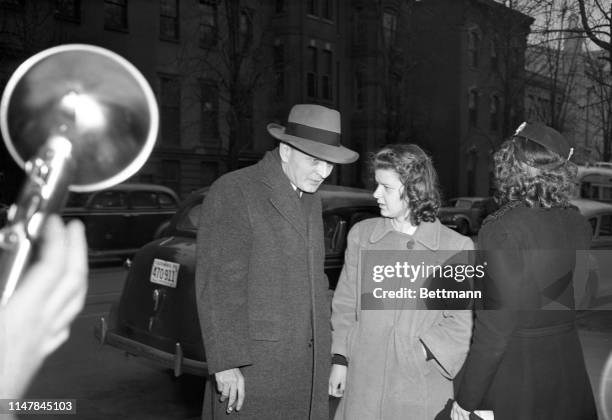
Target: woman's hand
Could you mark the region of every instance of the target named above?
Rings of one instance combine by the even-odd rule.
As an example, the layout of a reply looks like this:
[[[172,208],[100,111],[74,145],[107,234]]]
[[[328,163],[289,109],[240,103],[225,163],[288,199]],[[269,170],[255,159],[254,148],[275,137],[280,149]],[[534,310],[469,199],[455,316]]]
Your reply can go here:
[[[346,384],[347,366],[337,364],[333,364],[331,370],[329,381],[329,387],[328,391],[329,395],[339,398],[343,396],[344,394]]]
[[[459,405],[456,400],[453,403],[451,415],[451,419],[454,420],[469,420],[469,418],[470,412],[465,410],[459,406]]]

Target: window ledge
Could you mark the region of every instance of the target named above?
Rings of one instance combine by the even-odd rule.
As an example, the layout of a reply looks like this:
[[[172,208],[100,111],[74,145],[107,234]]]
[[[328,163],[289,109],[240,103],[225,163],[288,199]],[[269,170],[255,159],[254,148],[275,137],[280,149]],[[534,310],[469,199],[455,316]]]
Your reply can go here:
[[[180,43],[180,38],[173,38],[160,35],[159,38],[160,41],[168,42],[178,44]]]
[[[129,29],[127,28],[116,27],[104,25],[104,30],[117,32],[124,33],[129,33]]]
[[[80,24],[81,23],[81,19],[79,18],[69,16],[58,14],[56,14],[55,17],[56,20],[72,23],[76,24]]]

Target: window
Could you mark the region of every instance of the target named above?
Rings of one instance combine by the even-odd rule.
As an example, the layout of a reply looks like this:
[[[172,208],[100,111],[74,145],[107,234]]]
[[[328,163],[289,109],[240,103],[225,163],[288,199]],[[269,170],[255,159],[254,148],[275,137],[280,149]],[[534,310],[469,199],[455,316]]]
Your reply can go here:
[[[323,73],[321,79],[322,98],[328,100],[332,100],[332,85],[333,77],[332,79],[333,65],[332,52],[328,50],[323,50]]]
[[[472,89],[469,91],[468,108],[468,118],[469,126],[476,127],[478,122],[478,101],[479,97],[477,89]]]
[[[160,5],[160,37],[164,39],[177,40],[179,39],[178,0],[161,0]]]
[[[201,199],[185,214],[185,216],[178,220],[177,225],[176,224],[178,230],[197,231],[199,224],[201,212]]]
[[[141,191],[137,191],[130,194],[130,199],[132,208],[158,208],[158,198],[156,193],[154,192]]]
[[[347,221],[338,214],[325,214],[323,218],[324,232],[324,238],[325,254],[341,254],[344,250],[344,244],[346,240],[347,226]]]
[[[606,236],[612,236],[612,215],[602,215],[600,219],[599,230],[598,235],[599,237]]]
[[[283,13],[285,10],[285,5],[286,7],[285,0],[276,0],[275,3],[275,12],[278,13]]]
[[[217,84],[213,81],[207,80],[205,81],[201,81],[201,137],[204,139],[218,139],[219,135],[218,125],[219,103],[219,96]]]
[[[533,120],[535,116],[535,112],[534,107],[536,106],[536,102],[534,96],[530,94],[529,96],[528,94],[528,111],[527,116],[528,120]]]
[[[383,27],[383,38],[386,46],[390,46],[394,44],[397,25],[397,16],[393,13],[388,11],[384,11],[382,19],[383,19],[382,23]]]
[[[332,0],[323,0],[322,11],[322,17],[325,19],[329,20],[333,20],[333,13],[334,1]]]
[[[274,45],[273,50],[274,69],[275,75],[275,91],[276,97],[281,98],[284,96],[285,85],[284,74],[284,69],[285,65],[284,60],[284,45],[279,42]]]
[[[499,127],[500,111],[500,101],[498,95],[493,95],[490,99],[490,131],[498,131]]]
[[[317,95],[317,48],[312,46],[307,48],[307,58],[306,62],[307,74],[307,96],[314,99]]]
[[[591,218],[588,220],[591,226],[592,230],[592,235],[595,236],[596,232],[597,222],[597,218],[595,217],[593,218]]]
[[[180,189],[180,162],[175,160],[162,160],[161,164],[161,168],[162,184],[178,192]]]
[[[56,18],[61,19],[79,22],[80,20],[80,0],[56,0],[55,5],[55,14]]]
[[[161,144],[165,146],[178,146],[180,143],[180,100],[181,94],[180,81],[178,77],[170,76],[160,76],[160,94],[161,140]]]
[[[20,10],[22,10],[24,7],[25,0],[0,0],[0,7],[5,8],[10,8]]]
[[[90,193],[80,193],[70,192],[66,205],[67,208],[78,207],[84,207],[86,204],[88,200],[91,195]]]
[[[468,33],[468,64],[473,67],[478,67],[479,61],[480,35],[474,30],[473,30]]]
[[[159,193],[158,198],[159,203],[162,209],[163,208],[174,208],[178,205],[177,204],[174,198],[168,194],[164,193]]]
[[[215,1],[209,0],[200,0],[200,45],[204,48],[209,48],[214,46],[217,44],[218,24],[217,5]]]
[[[92,207],[96,209],[108,209],[127,208],[125,197],[125,193],[116,191],[104,191],[97,194],[92,201]]]
[[[471,200],[459,199],[455,202],[454,208],[466,209],[470,209],[472,206],[472,202]]]
[[[366,37],[367,33],[365,20],[363,16],[363,12],[362,8],[355,8],[353,12],[353,39],[355,44],[359,46],[359,45],[363,45],[366,41]]]
[[[318,14],[317,12],[318,4],[317,0],[308,0],[307,3],[307,12],[308,14],[316,16]]]
[[[217,162],[201,162],[200,169],[200,181],[202,185],[210,185],[218,178],[219,174],[219,166]]]
[[[497,45],[495,41],[491,39],[490,46],[490,66],[492,71],[497,71],[498,69],[499,63],[498,58]]]
[[[354,100],[355,106],[357,110],[362,110],[364,107],[364,92],[363,73],[360,71],[356,71],[354,78],[354,94],[355,92]]]
[[[240,35],[241,45],[243,49],[247,48],[252,42],[252,13],[248,10],[243,10],[240,14],[239,27],[239,31]]]
[[[105,29],[122,30],[128,30],[127,7],[127,0],[104,0],[105,20]]]

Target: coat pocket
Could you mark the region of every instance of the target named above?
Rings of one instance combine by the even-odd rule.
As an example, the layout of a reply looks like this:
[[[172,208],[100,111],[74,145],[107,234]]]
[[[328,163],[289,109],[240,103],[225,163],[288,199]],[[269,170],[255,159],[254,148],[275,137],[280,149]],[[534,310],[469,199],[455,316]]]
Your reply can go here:
[[[279,341],[280,337],[278,323],[274,321],[268,320],[251,320],[251,329],[250,333],[252,339],[258,341],[270,341],[274,342]]]

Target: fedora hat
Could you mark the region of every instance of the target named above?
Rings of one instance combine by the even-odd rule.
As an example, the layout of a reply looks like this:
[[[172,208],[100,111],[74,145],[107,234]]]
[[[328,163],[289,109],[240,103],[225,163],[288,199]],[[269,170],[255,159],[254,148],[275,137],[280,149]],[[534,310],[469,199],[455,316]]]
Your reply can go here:
[[[268,132],[277,139],[307,154],[329,162],[343,164],[355,162],[358,158],[359,154],[345,147],[340,144],[341,131],[340,126],[340,112],[319,105],[309,104],[299,104],[293,106],[289,114],[286,126],[273,123],[267,125]]]

